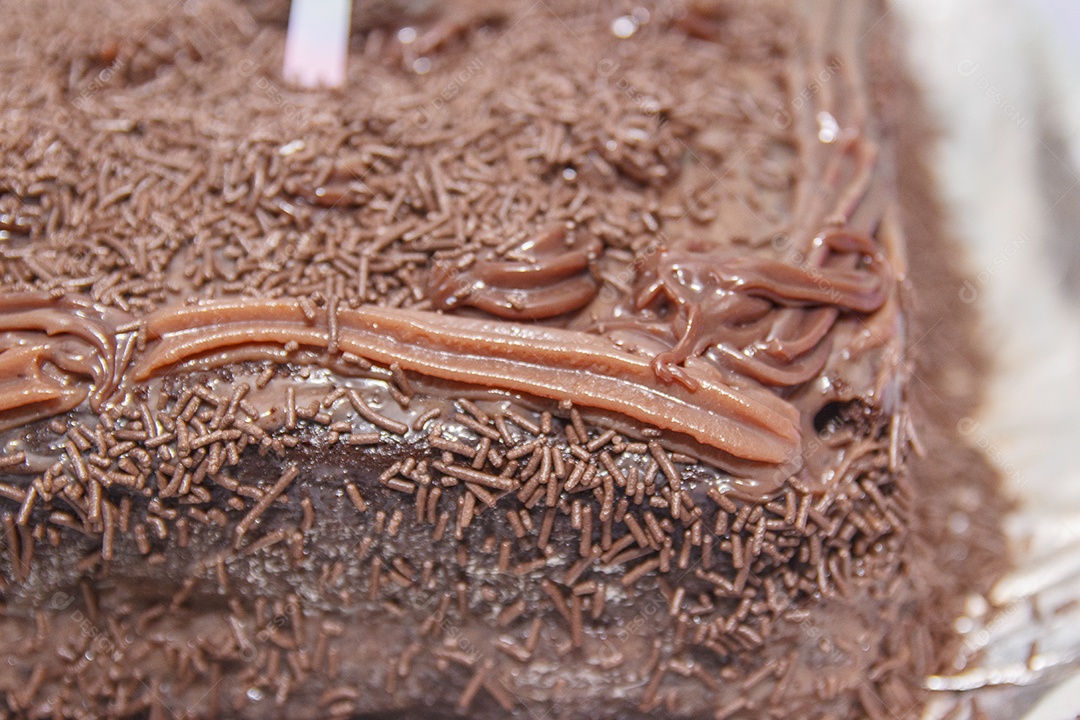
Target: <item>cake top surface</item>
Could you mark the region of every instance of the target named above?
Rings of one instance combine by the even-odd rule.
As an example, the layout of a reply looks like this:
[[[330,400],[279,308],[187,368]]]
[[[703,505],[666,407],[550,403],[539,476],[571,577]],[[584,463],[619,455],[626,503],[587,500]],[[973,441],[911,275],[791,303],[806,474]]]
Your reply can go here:
[[[166,35],[150,11],[108,12],[60,42],[47,31],[20,37],[3,59],[12,71],[3,113],[3,273],[10,358],[50,368],[0,397],[8,426],[72,409],[88,398],[94,413],[130,394],[152,376],[264,357],[342,369],[355,359],[395,366],[419,379],[576,406],[621,433],[660,432],[664,446],[722,469],[726,486],[743,494],[772,494],[808,460],[804,439],[846,403],[892,408],[898,353],[893,270],[900,250],[881,238],[887,172],[875,172],[876,146],[851,33],[830,34],[858,11],[800,26],[772,5],[747,14],[731,3],[664,4],[628,10],[462,3],[440,8],[357,8],[362,27],[347,86],[337,93],[295,91],[281,84],[268,57],[276,11],[205,18],[181,7]],[[71,343],[43,342],[60,333]]]

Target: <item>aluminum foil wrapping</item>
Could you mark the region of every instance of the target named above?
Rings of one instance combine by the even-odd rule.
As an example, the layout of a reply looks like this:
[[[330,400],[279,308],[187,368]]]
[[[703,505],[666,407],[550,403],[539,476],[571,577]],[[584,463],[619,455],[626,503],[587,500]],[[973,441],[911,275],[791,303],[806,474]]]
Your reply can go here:
[[[965,641],[952,669],[925,681],[931,701],[925,717],[1060,720],[1080,718],[1080,79],[1080,4],[1055,0],[895,0],[906,29],[911,62],[943,132],[934,163],[955,223],[953,230],[968,247],[967,276],[956,289],[961,300],[978,304],[995,366],[987,404],[978,416],[963,419],[959,429],[1000,468],[1017,508],[1006,523],[1016,569],[1001,580],[987,597],[968,598],[966,614],[954,623]]]

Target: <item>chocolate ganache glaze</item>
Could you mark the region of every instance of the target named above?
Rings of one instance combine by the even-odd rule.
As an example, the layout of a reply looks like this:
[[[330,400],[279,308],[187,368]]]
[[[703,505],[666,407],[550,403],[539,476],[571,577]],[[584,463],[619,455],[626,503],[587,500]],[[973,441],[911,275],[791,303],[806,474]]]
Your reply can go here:
[[[760,717],[796,708],[816,717],[873,716],[926,669],[928,637],[902,611],[918,594],[905,565],[912,507],[906,460],[916,443],[907,405],[906,252],[896,185],[894,115],[882,98],[896,74],[880,3],[644,2],[629,8],[549,2],[358,3],[346,90],[294,92],[276,78],[286,11],[284,2],[131,5],[123,14],[96,0],[79,5],[79,28],[19,0],[10,12],[27,39],[0,45],[0,65],[11,68],[0,134],[0,538],[1,642],[12,658],[0,671],[3,711],[21,717],[425,717],[435,715],[595,717]]]

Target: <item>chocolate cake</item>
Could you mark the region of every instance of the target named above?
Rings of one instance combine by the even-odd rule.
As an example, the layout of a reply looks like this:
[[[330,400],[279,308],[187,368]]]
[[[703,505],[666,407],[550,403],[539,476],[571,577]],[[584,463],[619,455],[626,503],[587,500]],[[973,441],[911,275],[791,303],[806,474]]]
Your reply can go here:
[[[491,717],[614,718],[909,717],[922,703],[921,679],[941,661],[947,600],[975,582],[936,580],[925,505],[953,506],[921,449],[912,392],[910,242],[937,243],[931,200],[905,190],[905,107],[886,8],[878,2],[360,2],[355,7],[348,83],[340,91],[291,89],[279,79],[287,6],[233,1],[37,3],[5,2],[0,140],[0,600],[0,715],[31,718],[366,718]]]

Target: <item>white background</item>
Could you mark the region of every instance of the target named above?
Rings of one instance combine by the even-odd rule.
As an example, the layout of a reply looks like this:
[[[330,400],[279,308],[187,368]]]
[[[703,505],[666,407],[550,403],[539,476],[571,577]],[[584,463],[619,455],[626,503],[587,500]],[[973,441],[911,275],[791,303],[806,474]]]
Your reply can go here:
[[[999,584],[988,601],[999,609],[995,615],[981,599],[971,598],[969,616],[958,621],[972,648],[986,647],[986,657],[948,677],[930,678],[931,688],[977,688],[959,693],[937,692],[928,717],[941,718],[959,703],[961,718],[971,716],[971,699],[994,719],[1072,720],[1080,714],[1080,608],[1056,616],[1046,611],[1080,595],[1080,2],[1076,0],[894,0],[908,31],[910,61],[944,132],[935,163],[960,236],[969,247],[968,272],[984,317],[984,333],[998,363],[987,409],[975,419],[971,435],[1002,468],[1007,485],[1021,505],[1009,524],[1021,568]]]

